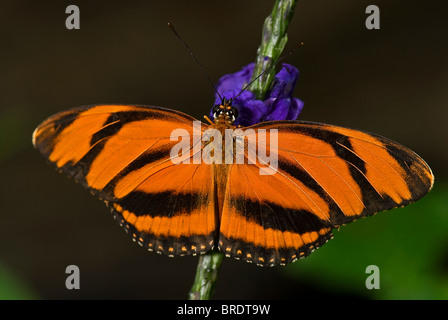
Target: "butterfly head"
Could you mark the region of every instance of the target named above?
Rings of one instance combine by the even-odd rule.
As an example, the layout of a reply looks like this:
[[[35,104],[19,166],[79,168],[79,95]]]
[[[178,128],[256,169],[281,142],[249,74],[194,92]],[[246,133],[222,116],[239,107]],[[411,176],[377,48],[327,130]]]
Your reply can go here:
[[[212,110],[215,123],[222,123],[224,122],[228,124],[233,124],[233,123],[236,119],[238,116],[238,112],[236,108],[231,105],[232,100],[224,98],[223,97],[222,103],[218,105],[215,105]]]

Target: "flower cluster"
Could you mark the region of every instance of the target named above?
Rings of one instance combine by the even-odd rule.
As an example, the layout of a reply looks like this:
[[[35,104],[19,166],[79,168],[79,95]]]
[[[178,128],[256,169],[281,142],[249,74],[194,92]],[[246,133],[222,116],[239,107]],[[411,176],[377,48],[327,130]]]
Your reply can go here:
[[[296,120],[302,109],[304,103],[299,99],[292,97],[293,90],[297,81],[299,73],[298,69],[291,65],[287,64],[282,64],[282,69],[277,73],[273,82],[271,90],[267,94],[265,100],[257,100],[252,92],[245,90],[241,92],[243,86],[247,84],[251,79],[255,64],[251,63],[235,73],[225,75],[219,79],[216,88],[223,98],[232,99],[237,96],[232,102],[232,106],[238,110],[238,117],[233,125],[249,126],[259,122],[275,120]],[[215,105],[221,103],[221,99],[216,93],[215,98]],[[212,111],[209,118],[213,119]]]

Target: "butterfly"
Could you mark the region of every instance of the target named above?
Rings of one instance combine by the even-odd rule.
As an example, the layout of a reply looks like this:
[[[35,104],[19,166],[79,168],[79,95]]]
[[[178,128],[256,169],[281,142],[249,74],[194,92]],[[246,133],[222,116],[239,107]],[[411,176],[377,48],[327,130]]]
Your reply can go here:
[[[434,180],[431,170],[424,160],[411,150],[391,140],[375,134],[333,125],[303,121],[272,121],[259,123],[245,128],[237,128],[232,124],[238,116],[236,109],[225,99],[213,108],[214,121],[203,123],[184,113],[164,108],[140,105],[92,105],[79,107],[53,115],[38,126],[33,133],[33,143],[36,149],[58,169],[88,189],[109,206],[116,221],[141,245],[149,250],[172,256],[203,254],[211,250],[219,250],[227,256],[264,266],[285,265],[308,255],[333,237],[332,230],[355,220],[381,211],[403,206],[422,198],[432,187]],[[198,152],[213,149],[209,154],[224,159],[224,153],[236,150],[237,140],[243,144],[243,163],[219,161],[194,161]],[[266,153],[276,157],[276,167],[268,174],[260,174],[260,169],[273,168],[268,162],[247,161],[258,152],[248,147],[252,143],[265,146]],[[211,128],[221,134],[221,138],[204,138]],[[233,134],[225,134],[229,130],[244,129],[245,136]],[[180,138],[186,141],[190,147],[176,149]],[[218,156],[212,151],[222,146],[225,152]],[[176,130],[181,133],[175,140],[171,134]],[[272,144],[273,131],[278,137]]]

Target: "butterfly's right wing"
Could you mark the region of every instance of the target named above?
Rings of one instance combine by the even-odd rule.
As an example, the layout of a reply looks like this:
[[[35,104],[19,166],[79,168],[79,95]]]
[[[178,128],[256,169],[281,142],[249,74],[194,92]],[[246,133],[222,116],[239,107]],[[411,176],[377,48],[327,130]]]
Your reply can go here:
[[[278,157],[278,168],[269,163],[272,175],[262,175],[260,169],[267,168],[258,158],[256,164],[247,164],[251,152],[245,149],[245,164],[233,164],[228,177],[220,226],[219,249],[227,255],[262,265],[285,264],[306,256],[333,236],[332,229],[377,212],[402,206],[420,199],[431,189],[434,179],[431,170],[424,160],[411,150],[391,140],[371,133],[330,125],[301,121],[273,121],[257,124],[244,130],[255,129],[254,133],[248,135],[248,139],[256,142],[258,155],[261,145],[266,145],[266,153]],[[270,130],[278,130],[278,142],[275,146],[270,143]],[[266,129],[266,138],[261,137],[258,132]]]
[[[201,134],[207,125],[201,124],[199,135],[193,129],[194,118],[180,112],[162,108],[132,105],[93,105],[73,109],[56,114],[43,122],[33,133],[33,144],[56,168],[74,179],[108,204],[118,222],[142,245],[152,250],[170,255],[204,253],[212,247],[216,227],[213,189],[214,183],[211,166],[203,164],[191,164],[177,163],[181,160],[188,160],[188,157],[179,157],[179,153],[171,156],[171,150],[179,141],[171,141],[170,137],[173,130],[179,130],[189,137],[187,142],[189,146],[201,141]]]

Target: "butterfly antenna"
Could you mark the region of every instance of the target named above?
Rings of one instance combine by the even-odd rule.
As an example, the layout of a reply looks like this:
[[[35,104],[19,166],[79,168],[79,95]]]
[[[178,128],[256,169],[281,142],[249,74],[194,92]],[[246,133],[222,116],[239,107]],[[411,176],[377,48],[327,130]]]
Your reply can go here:
[[[269,72],[274,68],[282,61],[286,58],[293,54],[297,49],[304,45],[304,44],[305,43],[301,42],[298,44],[285,55],[277,60],[277,62],[269,67],[269,68],[263,71],[256,77],[242,88],[242,90],[234,97],[230,100],[230,103],[234,100],[240,95],[253,83],[260,78],[264,74]]]
[[[168,21],[168,25],[170,29],[175,35],[184,45],[193,58],[194,60],[201,70],[206,77],[209,83],[212,87],[221,100],[222,101],[224,101],[222,97],[215,86],[210,78],[197,58],[192,50],[186,42],[176,31],[173,25],[169,22]]]

